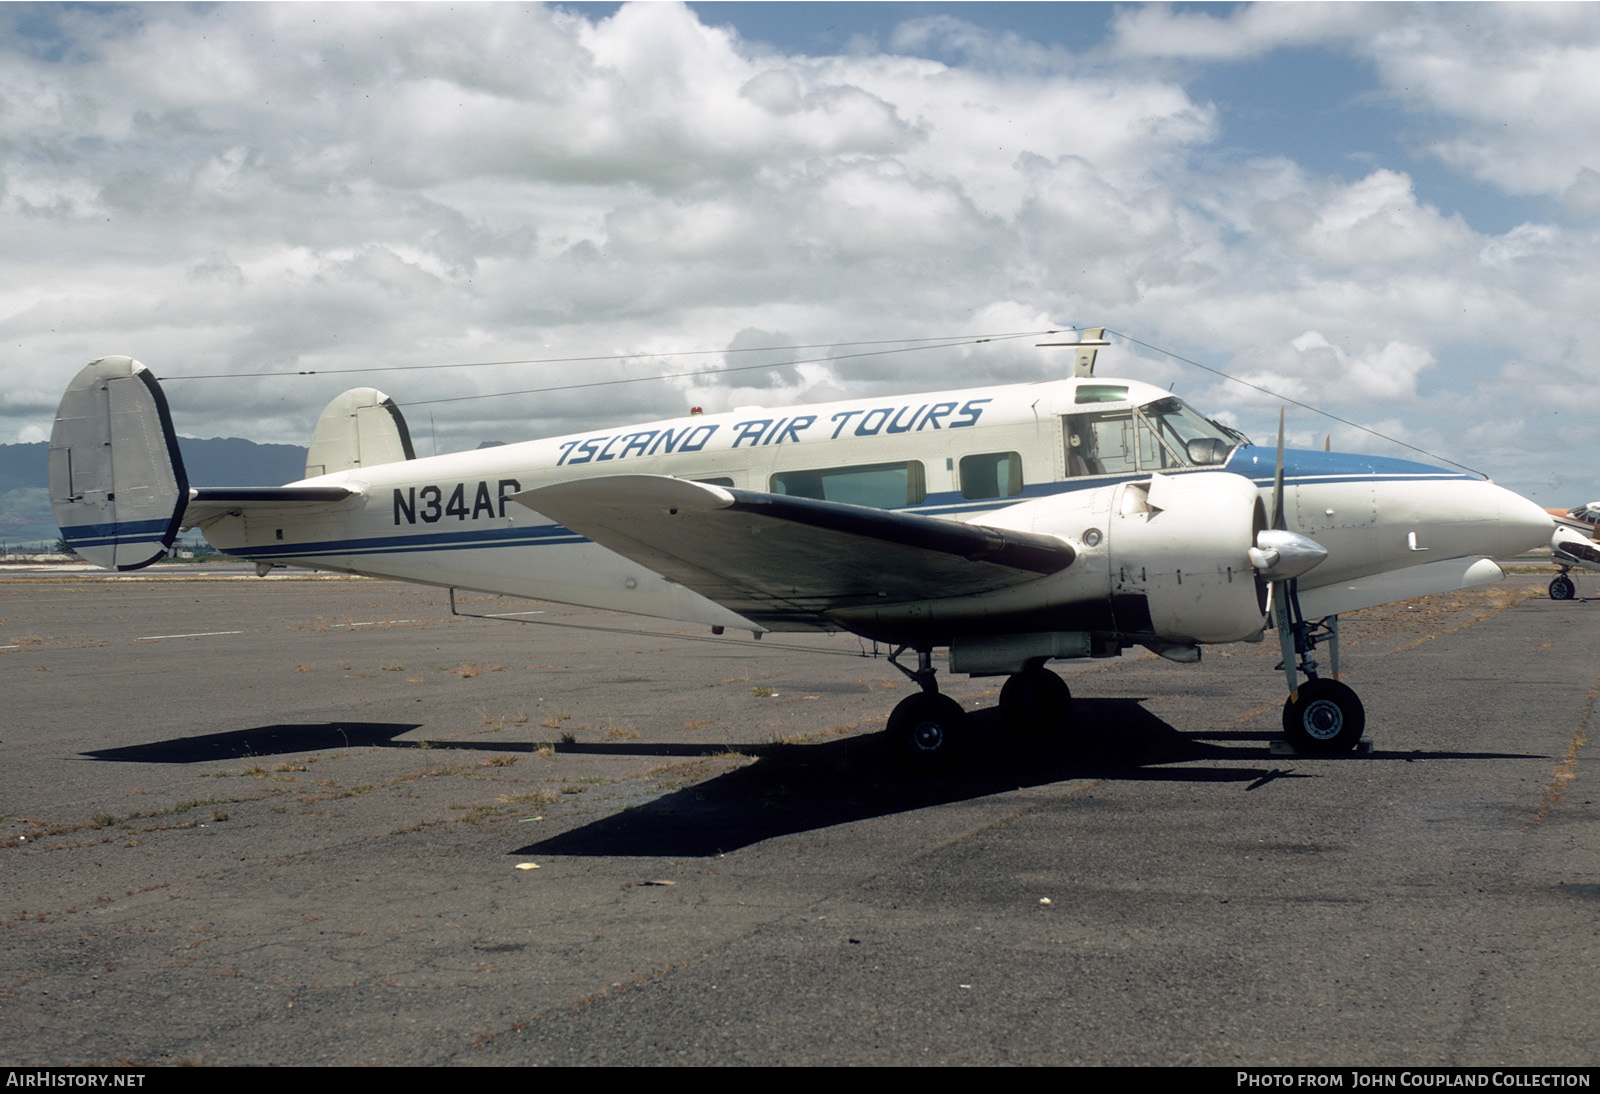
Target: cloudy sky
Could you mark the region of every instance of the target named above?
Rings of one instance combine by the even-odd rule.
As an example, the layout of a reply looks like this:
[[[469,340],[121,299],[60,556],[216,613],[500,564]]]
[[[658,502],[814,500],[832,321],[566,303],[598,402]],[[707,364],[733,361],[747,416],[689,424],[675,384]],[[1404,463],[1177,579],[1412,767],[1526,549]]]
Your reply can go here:
[[[1600,498],[1600,9],[1593,5],[660,4],[0,5],[0,442],[44,440],[62,385],[88,359],[126,352],[164,376],[180,433],[305,443],[322,404],[342,387],[373,383],[402,402],[424,453],[728,406],[1048,378],[1069,363],[1032,337],[869,356],[840,342],[970,338],[1103,323],[1122,335],[1099,370],[1153,381],[1270,442],[1280,401],[1176,360],[1186,357],[1482,471],[1550,505]],[[1290,442],[1405,455],[1395,444],[1291,405]],[[532,364],[446,369],[416,367],[516,360]]]

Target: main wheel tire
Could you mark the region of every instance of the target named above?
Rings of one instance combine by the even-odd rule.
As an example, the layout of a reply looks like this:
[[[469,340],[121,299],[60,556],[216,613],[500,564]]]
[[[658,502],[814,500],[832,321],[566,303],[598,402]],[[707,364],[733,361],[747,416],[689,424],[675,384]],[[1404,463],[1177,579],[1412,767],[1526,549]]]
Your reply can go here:
[[[1002,719],[1008,725],[1028,733],[1042,733],[1063,728],[1070,719],[1073,701],[1069,687],[1059,675],[1042,667],[1032,667],[1011,676],[1002,688],[999,700],[999,709]]]
[[[1336,680],[1316,678],[1308,680],[1300,687],[1296,696],[1286,701],[1283,710],[1284,731],[1291,745],[1299,752],[1311,754],[1337,754],[1353,750],[1361,740],[1365,724],[1364,708],[1352,689]]]
[[[967,714],[955,701],[941,694],[923,692],[907,697],[895,707],[888,720],[887,728],[889,736],[902,760],[915,769],[924,770],[943,769],[952,766],[964,752],[967,744]]]
[[[1551,600],[1571,600],[1575,595],[1575,583],[1565,574],[1560,574],[1550,582],[1548,593]]]

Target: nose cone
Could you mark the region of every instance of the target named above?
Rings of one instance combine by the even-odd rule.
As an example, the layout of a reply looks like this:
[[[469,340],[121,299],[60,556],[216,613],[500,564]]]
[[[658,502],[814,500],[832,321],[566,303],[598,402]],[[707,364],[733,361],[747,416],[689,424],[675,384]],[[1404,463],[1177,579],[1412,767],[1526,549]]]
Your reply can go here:
[[[1384,522],[1407,540],[1404,556],[1410,556],[1412,565],[1444,558],[1488,557],[1492,559],[1514,557],[1548,542],[1555,526],[1554,520],[1532,501],[1489,481],[1458,478],[1452,481],[1412,483],[1394,492],[1384,510]]]
[[[1518,554],[1549,542],[1556,523],[1546,511],[1530,500],[1507,489],[1486,482],[1481,484],[1482,502],[1487,510],[1491,505],[1497,512],[1495,524],[1498,542],[1491,553],[1497,557]]]

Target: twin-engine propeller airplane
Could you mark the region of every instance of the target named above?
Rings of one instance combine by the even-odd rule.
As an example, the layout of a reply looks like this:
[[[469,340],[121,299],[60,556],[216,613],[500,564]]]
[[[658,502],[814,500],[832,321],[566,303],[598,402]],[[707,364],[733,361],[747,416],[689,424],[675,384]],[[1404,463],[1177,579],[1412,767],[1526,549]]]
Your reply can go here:
[[[1048,660],[1113,656],[1136,644],[1178,662],[1198,661],[1204,644],[1260,640],[1270,620],[1279,634],[1288,693],[1282,725],[1295,748],[1322,754],[1353,750],[1363,734],[1363,705],[1337,677],[1338,613],[1486,582],[1503,576],[1490,557],[1516,553],[1550,537],[1551,517],[1520,495],[1464,474],[1395,459],[1282,449],[1257,447],[1154,386],[1092,375],[1100,331],[1087,332],[1072,379],[775,409],[748,408],[417,459],[398,408],[382,393],[366,387],[339,395],[319,419],[302,481],[276,488],[190,487],[162,390],[146,367],[127,357],[104,357],[81,370],[61,400],[51,442],[48,485],[64,538],[86,560],[127,571],[161,558],[181,529],[198,528],[220,550],[269,566],[295,565],[574,604],[751,631],[848,631],[889,645],[891,662],[921,687],[890,714],[888,732],[912,762],[934,766],[960,754],[968,718],[936,685],[933,650],[947,647],[949,672],[1008,677],[998,703],[1008,723],[1049,727],[1069,718],[1071,694]],[[1331,676],[1321,676],[1312,652],[1328,643]]]
[[[1551,582],[1548,590],[1550,598],[1556,600],[1570,600],[1576,595],[1576,586],[1569,573],[1573,567],[1600,571],[1600,542],[1596,542],[1597,525],[1600,525],[1600,500],[1568,510],[1554,509],[1546,510],[1554,519],[1556,526],[1550,540],[1552,558],[1561,571]]]

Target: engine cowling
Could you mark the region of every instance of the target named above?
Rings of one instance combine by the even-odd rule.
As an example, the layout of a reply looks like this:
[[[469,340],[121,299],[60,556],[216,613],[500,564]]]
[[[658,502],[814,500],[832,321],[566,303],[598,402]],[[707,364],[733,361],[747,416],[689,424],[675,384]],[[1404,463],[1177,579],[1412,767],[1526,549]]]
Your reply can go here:
[[[1222,472],[1203,472],[1173,476],[1156,475],[1147,483],[1125,483],[1113,504],[1108,540],[1111,553],[1113,603],[1121,630],[1132,632],[1148,629],[1161,640],[1181,644],[1233,642],[1253,637],[1263,629],[1268,603],[1267,588],[1250,555],[1267,524],[1266,513],[1255,484],[1240,475]],[[1141,602],[1149,620],[1140,619]]]

